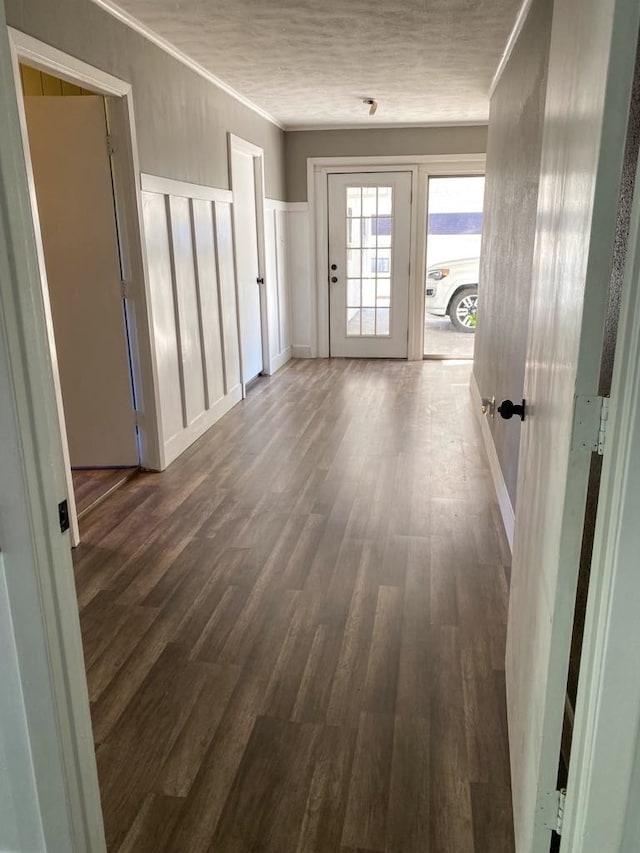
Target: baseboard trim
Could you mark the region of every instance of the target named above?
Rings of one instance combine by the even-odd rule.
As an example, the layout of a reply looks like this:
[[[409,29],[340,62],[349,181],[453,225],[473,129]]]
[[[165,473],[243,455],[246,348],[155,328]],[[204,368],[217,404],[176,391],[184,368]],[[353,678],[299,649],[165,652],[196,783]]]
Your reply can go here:
[[[183,452],[209,429],[225,414],[242,399],[242,386],[238,384],[208,410],[200,415],[194,422],[167,441],[164,446],[165,460],[165,467],[167,467],[180,456]]]
[[[292,358],[292,347],[290,346],[271,359],[270,370],[269,375],[273,375]]]
[[[475,376],[472,371],[470,383],[470,389],[474,411],[477,415],[484,444],[506,536],[511,550],[513,553],[513,544],[515,524],[515,514],[504,478],[489,425],[488,418],[482,414],[482,400]]]
[[[307,345],[294,345],[291,347],[292,357],[295,358],[299,358],[304,359],[313,357],[312,354],[311,347]]]

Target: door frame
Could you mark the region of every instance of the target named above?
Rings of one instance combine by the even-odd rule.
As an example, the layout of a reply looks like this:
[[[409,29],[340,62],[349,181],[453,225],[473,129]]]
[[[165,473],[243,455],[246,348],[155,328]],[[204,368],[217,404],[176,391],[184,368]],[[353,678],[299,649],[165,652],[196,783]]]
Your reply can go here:
[[[228,133],[228,156],[230,189],[234,194],[232,161],[234,152],[242,153],[252,157],[254,166],[255,201],[258,257],[258,275],[264,280],[260,288],[260,316],[263,374],[269,375],[273,372],[270,353],[268,323],[269,309],[265,239],[265,193],[264,170],[264,153],[263,149],[232,133]],[[237,273],[237,253],[239,249],[235,223],[235,215],[232,216],[234,265],[236,284],[237,315],[242,397],[246,398],[246,381],[242,348],[242,338],[240,324],[242,295]],[[235,204],[235,195],[232,210]]]
[[[571,755],[561,850],[565,853],[597,853],[605,849],[617,850],[630,849],[627,835],[629,810],[640,793],[640,742],[640,683],[637,678],[637,651],[640,646],[640,622],[637,615],[637,603],[640,599],[640,575],[637,570],[637,555],[640,549],[640,531],[636,522],[640,505],[640,464],[637,450],[640,439],[640,164],[638,165],[631,221],[603,467],[596,524]]]
[[[19,475],[11,482],[7,510],[15,518],[3,546],[6,583],[10,583],[9,599],[35,785],[46,847],[100,853],[106,851],[77,601],[68,535],[60,531],[57,503],[65,497],[65,475],[60,436],[55,428],[57,405],[47,341],[45,314],[26,169],[18,113],[19,100],[10,82],[16,68],[7,55],[9,42],[4,25],[4,11],[0,8],[0,107],[7,120],[0,124],[1,210],[11,212],[10,218],[0,213],[1,241],[8,251],[0,254],[8,274],[0,276],[0,325],[5,328],[0,340],[8,360],[9,407],[15,425]]]
[[[123,288],[128,330],[128,344],[132,373],[140,466],[159,471],[165,466],[159,427],[159,409],[157,373],[151,336],[149,288],[142,225],[140,175],[131,84],[121,80],[11,27],[7,27],[14,75],[14,80],[40,275],[41,291],[45,309],[47,337],[51,359],[61,443],[65,466],[71,527],[71,542],[73,547],[80,541],[71,470],[44,255],[44,250],[38,215],[35,183],[31,161],[19,65],[23,61],[33,67],[105,97],[107,119],[110,124],[109,131],[121,138],[123,151],[117,150],[112,158],[115,207],[119,245],[124,277]]]
[[[344,229],[346,210],[346,188],[354,182],[364,189],[388,184],[392,192],[392,207],[390,214],[393,218],[392,238],[390,243],[391,263],[389,327],[386,337],[364,333],[352,337],[347,334],[346,308],[348,295],[348,274],[338,274],[339,284],[330,284],[329,295],[330,357],[348,357],[351,349],[353,357],[406,358],[408,354],[408,328],[413,216],[412,195],[413,173],[407,169],[394,172],[337,173],[332,172],[327,175],[328,187],[328,245],[331,261],[340,261],[340,270],[346,262],[348,243]],[[328,268],[327,279],[334,278]]]
[[[426,269],[427,190],[429,176],[485,174],[486,153],[460,155],[419,155],[364,157],[320,157],[307,159],[307,192],[309,215],[309,230],[311,266],[311,357],[329,358],[329,303],[328,280],[329,253],[328,242],[328,174],[344,173],[409,171],[412,175],[411,248],[410,259],[408,343],[408,360],[422,360],[424,332],[424,280],[419,271]],[[426,239],[419,239],[422,233]]]

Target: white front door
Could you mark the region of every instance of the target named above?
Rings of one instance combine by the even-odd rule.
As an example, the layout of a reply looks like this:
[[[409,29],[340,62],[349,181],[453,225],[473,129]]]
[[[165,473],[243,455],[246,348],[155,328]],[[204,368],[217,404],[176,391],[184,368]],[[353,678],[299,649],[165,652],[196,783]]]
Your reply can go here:
[[[258,236],[258,226],[256,208],[256,190],[255,157],[251,154],[232,146],[231,153],[231,164],[233,199],[233,216],[235,236],[236,268],[238,285],[242,380],[244,385],[263,371],[263,356],[262,325]]]
[[[558,0],[554,6],[546,106],[524,392],[528,413],[522,425],[506,661],[507,698],[516,848],[519,853],[547,853],[558,816],[557,781],[578,573],[583,541],[585,507],[592,457],[600,426],[598,398],[609,281],[613,255],[620,182],[638,31],[639,6],[615,0],[585,0],[579,4]],[[520,389],[512,389],[517,400]]]
[[[25,109],[48,285],[71,466],[76,467],[125,467],[139,464],[119,258],[111,172],[107,144],[104,99],[98,96],[68,97],[25,97]]]
[[[411,213],[411,172],[385,173],[332,174],[328,176],[330,347],[330,356],[406,358],[408,353],[408,321]]]

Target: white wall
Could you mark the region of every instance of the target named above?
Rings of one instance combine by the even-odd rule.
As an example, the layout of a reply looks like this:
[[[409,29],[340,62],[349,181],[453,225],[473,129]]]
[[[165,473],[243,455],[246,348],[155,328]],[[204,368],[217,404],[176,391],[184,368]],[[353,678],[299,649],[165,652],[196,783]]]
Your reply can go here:
[[[230,192],[142,175],[143,216],[150,291],[150,319],[160,406],[160,428],[164,467],[170,463],[241,398],[240,370]]]
[[[294,357],[310,357],[312,353],[312,326],[315,316],[315,308],[312,304],[312,263],[310,241],[309,206],[305,203],[288,204],[289,262],[291,318],[291,333],[292,353]]]
[[[150,318],[157,384],[160,402],[160,425],[164,468],[242,398],[232,217],[232,192],[146,175],[142,175],[143,216],[150,291]],[[289,278],[289,228],[285,203],[267,200],[265,206],[265,285],[267,289],[267,330],[269,345],[269,361],[264,372],[273,373],[291,357]]]
[[[267,319],[269,350],[269,359],[265,372],[273,374],[292,357],[291,340],[291,328],[289,234],[289,214],[287,204],[266,198],[264,219],[265,237],[265,284],[267,291]]]

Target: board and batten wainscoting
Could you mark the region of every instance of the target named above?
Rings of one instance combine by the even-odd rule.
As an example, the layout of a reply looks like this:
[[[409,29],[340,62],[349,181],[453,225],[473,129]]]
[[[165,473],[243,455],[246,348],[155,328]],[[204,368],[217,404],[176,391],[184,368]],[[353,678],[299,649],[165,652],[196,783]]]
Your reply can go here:
[[[289,233],[289,256],[292,356],[298,358],[308,358],[316,355],[315,334],[317,319],[317,308],[312,297],[311,282],[313,249],[310,232],[309,208],[307,202],[288,202],[287,207],[287,217]]]
[[[242,398],[231,212],[232,192],[141,174],[143,215],[150,293],[150,316],[160,404],[160,425],[163,467],[167,466]]]
[[[265,262],[265,285],[267,289],[267,313],[269,356],[265,371],[269,375],[273,374],[292,357],[290,303],[290,262],[289,251],[290,245],[289,230],[290,205],[285,202],[266,198],[264,202]]]
[[[230,191],[145,174],[141,174],[143,216],[150,292],[150,316],[160,407],[160,426],[163,469],[175,459],[242,398],[237,296],[232,219],[233,196]],[[291,358],[289,276],[289,250],[288,205],[282,202],[265,200],[265,239],[268,337],[270,358],[264,372],[273,373]]]

